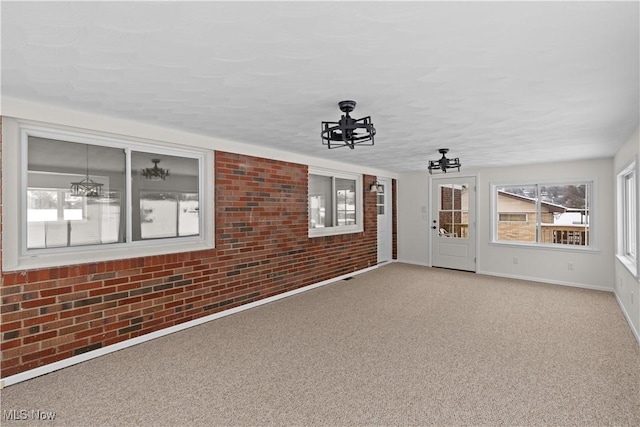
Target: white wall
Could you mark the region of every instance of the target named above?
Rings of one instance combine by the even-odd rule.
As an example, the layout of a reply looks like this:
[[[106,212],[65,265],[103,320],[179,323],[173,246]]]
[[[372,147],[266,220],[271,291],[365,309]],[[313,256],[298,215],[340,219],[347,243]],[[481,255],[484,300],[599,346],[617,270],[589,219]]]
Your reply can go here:
[[[478,272],[488,274],[541,281],[553,283],[612,290],[614,274],[612,257],[614,245],[614,224],[613,199],[611,190],[612,182],[612,159],[598,159],[582,161],[550,163],[502,168],[489,168],[480,170],[478,176]],[[571,249],[567,247],[555,249],[528,246],[504,245],[491,243],[491,185],[500,184],[543,181],[541,182],[572,180],[577,179],[594,180],[594,196],[591,223],[591,239],[595,250],[584,251]],[[513,263],[513,257],[518,258],[518,264]],[[569,264],[573,265],[573,270],[569,270]]]
[[[607,290],[613,290],[614,282],[614,226],[613,195],[611,189],[613,185],[613,159],[592,160],[497,168],[488,168],[476,170],[477,177],[477,273],[486,274]],[[595,213],[592,219],[593,228],[598,234],[597,250],[579,251],[563,248],[555,249],[491,244],[491,183],[512,183],[557,180],[566,180],[595,179]],[[400,174],[398,186],[398,261],[429,265],[429,175],[426,171]],[[512,264],[513,256],[518,258],[518,264]],[[474,171],[465,171],[465,175],[474,174]],[[569,262],[573,265],[573,270],[568,269]],[[421,211],[424,206],[428,212]]]
[[[640,341],[640,286],[639,277],[634,276],[630,270],[616,257],[613,257],[615,266],[615,293],[624,313],[633,329],[637,340]],[[634,161],[636,161],[636,172],[640,167],[638,160],[640,153],[640,141],[639,128],[635,132],[623,147],[619,150],[614,159],[613,181],[612,191],[617,197],[616,187],[617,175],[627,167]],[[616,221],[618,221],[619,201],[616,196],[614,205],[616,212]],[[620,243],[621,237],[616,233],[616,248]],[[636,197],[640,200],[640,188],[638,188],[638,193]]]

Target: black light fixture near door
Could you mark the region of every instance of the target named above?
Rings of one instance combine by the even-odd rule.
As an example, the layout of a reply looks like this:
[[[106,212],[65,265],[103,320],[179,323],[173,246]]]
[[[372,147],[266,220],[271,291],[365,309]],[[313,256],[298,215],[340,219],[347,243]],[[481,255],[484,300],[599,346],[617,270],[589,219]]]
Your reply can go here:
[[[370,186],[369,189],[371,193],[374,193],[383,192],[383,187],[378,181],[374,181]]]
[[[371,117],[369,116],[359,119],[354,119],[348,114],[355,109],[356,102],[351,100],[346,100],[338,103],[340,110],[345,113],[338,122],[322,122],[322,129],[321,136],[323,145],[325,145],[330,149],[344,147],[348,147],[353,150],[356,145],[370,146],[374,146],[374,136],[376,131],[371,121]]]
[[[437,151],[443,155],[439,160],[429,160],[428,169],[430,174],[435,172],[439,172],[446,173],[448,169],[453,169],[457,168],[459,173],[461,165],[459,158],[449,159],[445,157],[446,153],[450,150],[447,148],[442,148]]]
[[[160,159],[151,159],[155,166],[152,168],[145,168],[141,170],[141,175],[150,180],[154,181],[165,180],[169,175],[169,169],[166,169],[158,167],[158,163],[160,162]]]
[[[72,182],[71,185],[70,190],[73,196],[82,196],[94,198],[102,196],[102,188],[104,184],[100,183],[94,181],[89,178],[89,146],[90,145],[86,144],[86,175],[84,179],[78,182]]]

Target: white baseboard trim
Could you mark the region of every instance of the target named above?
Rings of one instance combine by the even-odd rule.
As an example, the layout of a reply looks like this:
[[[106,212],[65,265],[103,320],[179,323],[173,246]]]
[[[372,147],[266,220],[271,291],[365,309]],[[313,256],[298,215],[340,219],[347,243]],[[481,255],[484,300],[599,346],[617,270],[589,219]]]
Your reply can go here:
[[[407,264],[420,266],[427,267],[431,267],[431,265],[427,263],[401,259],[396,259],[395,262]]]
[[[621,310],[624,315],[627,322],[631,330],[639,345],[640,345],[640,334],[638,330],[636,330],[629,314],[626,310],[620,299],[618,294],[614,290],[614,294],[617,302]]]
[[[0,379],[0,389],[24,381],[62,369],[92,359],[142,343],[205,323],[236,313],[263,305],[348,278],[357,275],[373,270],[378,268],[378,264],[370,267],[300,288],[296,289],[216,313],[200,318],[124,341],[46,365]]]
[[[481,274],[491,276],[501,277],[519,280],[538,282],[540,283],[557,285],[581,288],[595,290],[610,292],[614,291],[612,288],[587,284],[563,281],[549,279],[515,275],[500,273],[485,271],[477,271],[477,274]]]

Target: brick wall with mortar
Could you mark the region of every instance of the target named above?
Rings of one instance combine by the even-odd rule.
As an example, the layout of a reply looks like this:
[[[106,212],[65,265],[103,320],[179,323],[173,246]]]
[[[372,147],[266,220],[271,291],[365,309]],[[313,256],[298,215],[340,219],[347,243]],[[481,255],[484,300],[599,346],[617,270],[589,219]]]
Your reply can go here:
[[[303,165],[221,152],[215,152],[215,224],[216,248],[211,250],[2,273],[1,298],[1,376],[5,377],[227,309],[365,268],[376,263],[377,249],[376,195],[364,190],[364,232],[353,234],[309,239],[307,228],[307,167]],[[376,180],[371,176],[364,176],[364,183]]]

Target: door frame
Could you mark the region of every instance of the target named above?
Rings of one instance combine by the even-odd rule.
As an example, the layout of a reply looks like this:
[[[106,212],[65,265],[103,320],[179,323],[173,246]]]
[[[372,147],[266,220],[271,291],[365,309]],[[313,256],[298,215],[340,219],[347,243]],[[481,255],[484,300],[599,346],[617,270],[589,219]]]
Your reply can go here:
[[[434,218],[434,212],[437,210],[439,194],[433,194],[433,185],[439,181],[447,181],[453,179],[474,179],[474,201],[473,205],[469,205],[469,210],[474,209],[473,224],[469,224],[469,228],[473,227],[475,242],[469,247],[473,250],[474,264],[473,270],[465,270],[463,271],[478,272],[478,249],[479,245],[478,238],[478,209],[479,201],[477,195],[478,193],[477,188],[478,178],[477,174],[439,174],[435,176],[430,175],[428,181],[428,201],[429,205],[428,238],[429,266],[434,267],[433,263],[434,239],[436,238],[432,228],[434,220],[438,220],[440,218]]]
[[[378,177],[377,182],[384,186],[384,216],[386,220],[386,239],[387,243],[384,252],[388,257],[381,260],[381,242],[379,236],[380,224],[377,222],[377,262],[378,264],[392,261],[393,257],[393,232],[392,228],[393,222],[392,199],[393,201],[392,190],[392,178],[382,177]]]

